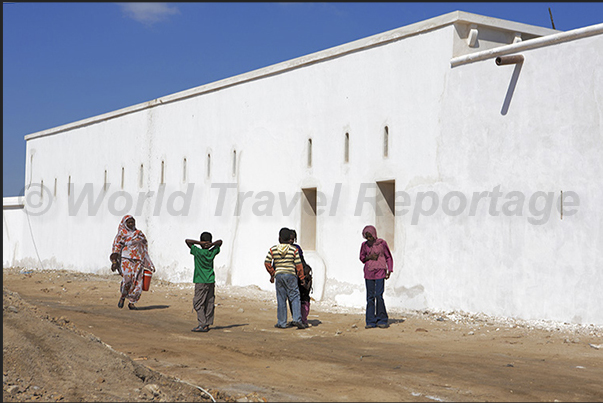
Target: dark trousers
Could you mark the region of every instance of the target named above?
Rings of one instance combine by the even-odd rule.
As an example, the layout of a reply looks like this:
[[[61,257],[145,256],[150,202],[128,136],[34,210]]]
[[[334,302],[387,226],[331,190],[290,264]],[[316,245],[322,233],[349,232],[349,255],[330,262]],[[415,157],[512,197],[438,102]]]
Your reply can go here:
[[[193,302],[193,306],[196,312],[199,326],[203,327],[213,325],[214,317],[215,287],[215,283],[195,283],[195,292]]]
[[[385,281],[385,279],[379,279],[373,280],[365,279],[367,293],[366,318],[366,325],[373,327],[377,325],[388,323],[388,317],[383,297]]]

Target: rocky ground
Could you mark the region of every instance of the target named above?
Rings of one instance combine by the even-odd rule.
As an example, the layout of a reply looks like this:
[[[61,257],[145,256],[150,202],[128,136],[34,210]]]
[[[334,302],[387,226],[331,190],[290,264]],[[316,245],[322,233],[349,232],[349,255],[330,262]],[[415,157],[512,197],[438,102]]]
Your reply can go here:
[[[3,401],[428,401],[603,401],[603,328],[541,321],[525,321],[456,312],[390,312],[390,328],[365,330],[362,311],[338,307],[328,301],[312,304],[309,329],[275,329],[276,305],[274,294],[255,287],[217,286],[216,321],[208,333],[191,333],[196,321],[192,308],[192,285],[171,283],[154,279],[149,292],[144,292],[137,311],[117,308],[120,277],[116,275],[95,275],[64,271],[31,271],[11,267],[3,270]]]

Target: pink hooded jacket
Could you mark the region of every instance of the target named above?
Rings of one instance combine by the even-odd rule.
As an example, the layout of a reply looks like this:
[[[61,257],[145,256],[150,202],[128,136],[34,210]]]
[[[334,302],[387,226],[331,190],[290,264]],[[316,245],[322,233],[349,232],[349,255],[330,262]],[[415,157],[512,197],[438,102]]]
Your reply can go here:
[[[386,241],[377,237],[375,226],[369,225],[363,229],[362,234],[369,232],[375,240],[372,246],[368,246],[368,241],[363,242],[360,249],[360,259],[363,263],[367,256],[373,253],[378,254],[378,260],[367,260],[364,264],[364,278],[372,280],[378,279],[382,279],[386,277],[386,271],[393,272],[393,259]]]

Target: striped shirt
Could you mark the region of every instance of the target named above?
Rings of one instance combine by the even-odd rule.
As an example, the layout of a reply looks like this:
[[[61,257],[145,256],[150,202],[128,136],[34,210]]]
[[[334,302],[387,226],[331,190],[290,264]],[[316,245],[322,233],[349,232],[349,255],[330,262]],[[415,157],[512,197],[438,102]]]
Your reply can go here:
[[[278,244],[271,247],[266,256],[265,263],[269,264],[274,269],[274,273],[270,274],[288,273],[300,276],[299,272],[302,265],[300,257],[297,248],[289,244]],[[303,279],[303,270],[301,270],[301,279]]]

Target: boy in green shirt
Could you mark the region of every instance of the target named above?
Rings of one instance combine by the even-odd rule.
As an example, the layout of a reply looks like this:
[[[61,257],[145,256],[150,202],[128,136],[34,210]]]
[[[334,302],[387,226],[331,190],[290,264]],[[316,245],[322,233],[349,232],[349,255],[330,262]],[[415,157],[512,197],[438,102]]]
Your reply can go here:
[[[195,292],[193,302],[193,306],[197,313],[198,326],[192,329],[193,332],[209,332],[209,325],[213,325],[214,315],[215,289],[215,276],[213,264],[215,256],[220,252],[220,248],[222,244],[222,240],[212,241],[212,235],[208,232],[203,232],[200,237],[200,241],[189,239],[185,240],[186,245],[190,248],[190,252],[194,257],[194,265],[195,265],[193,282],[195,283]],[[200,248],[194,245],[202,246]]]

